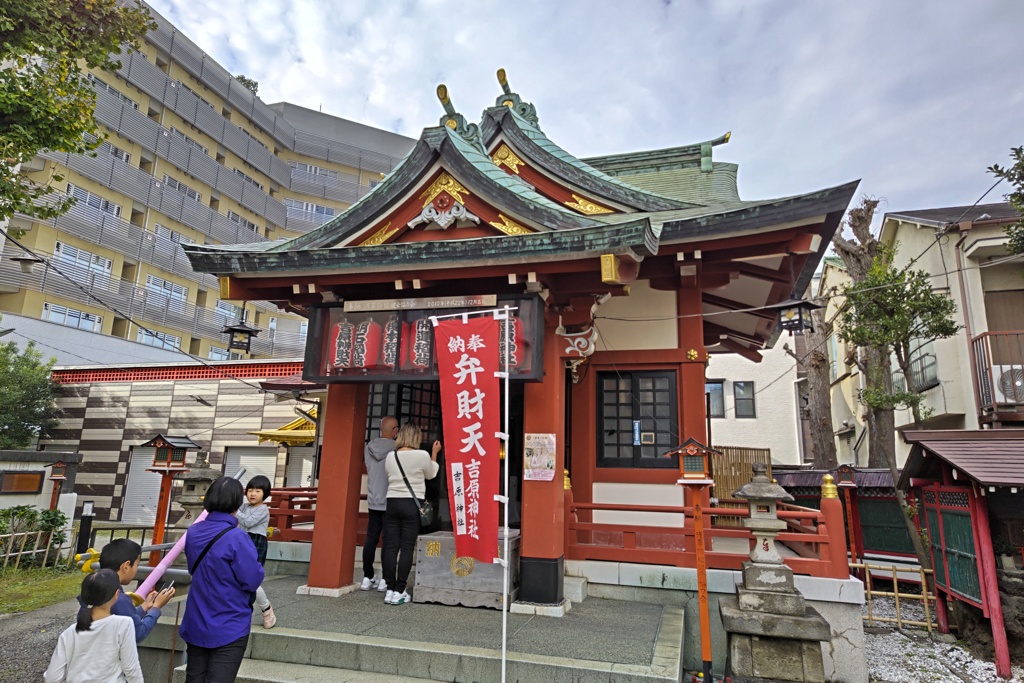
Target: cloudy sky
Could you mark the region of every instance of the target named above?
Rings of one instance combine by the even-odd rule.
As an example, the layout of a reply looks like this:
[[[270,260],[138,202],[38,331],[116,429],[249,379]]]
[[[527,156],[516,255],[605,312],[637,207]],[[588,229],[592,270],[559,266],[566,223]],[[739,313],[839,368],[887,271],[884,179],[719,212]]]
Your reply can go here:
[[[501,93],[494,72],[504,66],[513,90],[536,105],[544,132],[566,149],[580,157],[681,145],[711,139],[731,130],[732,142],[715,150],[716,159],[740,164],[740,194],[746,199],[791,195],[862,178],[861,192],[886,199],[882,210],[894,211],[974,203],[995,181],[985,170],[990,164],[1008,162],[1010,147],[1024,145],[1024,3],[1020,0],[864,0],[836,2],[805,0],[520,0],[516,2],[427,0],[149,0],[154,7],[230,71],[257,79],[265,102],[287,101],[415,137],[425,126],[436,125],[442,109],[435,96],[436,84],[447,83],[455,107],[473,121]],[[1003,183],[983,201],[1001,201],[1008,188]]]

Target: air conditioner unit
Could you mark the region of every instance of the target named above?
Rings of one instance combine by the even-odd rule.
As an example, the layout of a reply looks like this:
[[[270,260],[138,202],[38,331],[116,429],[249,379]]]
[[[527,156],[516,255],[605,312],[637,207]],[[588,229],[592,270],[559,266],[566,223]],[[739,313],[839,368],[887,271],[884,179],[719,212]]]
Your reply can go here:
[[[993,365],[992,370],[993,374],[995,402],[1001,404],[1024,403],[1024,366],[1018,365]]]

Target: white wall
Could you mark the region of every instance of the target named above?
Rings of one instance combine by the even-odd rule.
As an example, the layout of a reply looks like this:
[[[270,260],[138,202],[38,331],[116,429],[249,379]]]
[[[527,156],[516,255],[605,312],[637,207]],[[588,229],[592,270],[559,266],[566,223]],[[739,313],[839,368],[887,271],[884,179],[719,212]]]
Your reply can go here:
[[[795,346],[793,338],[783,334],[773,348],[762,352],[763,360],[758,364],[737,355],[712,355],[706,373],[707,380],[724,380],[725,418],[711,418],[711,441],[713,445],[770,448],[773,464],[798,464],[802,461],[795,383],[797,379],[796,363],[782,348],[787,342],[792,350]],[[754,381],[756,418],[739,418],[735,417],[733,386],[734,381]]]
[[[63,326],[55,323],[5,312],[0,321],[0,329],[14,328],[14,332],[2,338],[2,342],[14,341],[22,351],[29,340],[35,342],[44,359],[55,357],[57,366],[72,366],[118,364],[144,362],[180,362],[189,358],[176,351],[157,348],[111,336]]]
[[[44,462],[27,462],[0,460],[0,471],[42,471],[44,478],[41,492],[37,494],[0,494],[0,510],[21,505],[30,505],[40,509],[49,509],[50,499],[52,494],[54,482],[49,480],[50,470]],[[59,457],[54,453],[54,461]]]

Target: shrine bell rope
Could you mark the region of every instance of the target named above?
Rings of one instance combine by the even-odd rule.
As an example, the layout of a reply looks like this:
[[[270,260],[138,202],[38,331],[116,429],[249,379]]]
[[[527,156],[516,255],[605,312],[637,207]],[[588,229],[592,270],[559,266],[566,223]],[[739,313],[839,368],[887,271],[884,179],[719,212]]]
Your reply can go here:
[[[499,309],[492,309],[436,316],[430,316],[431,325],[436,328],[441,319],[461,318],[465,325],[471,316],[491,315],[504,326],[505,344],[499,345],[501,369],[494,375],[504,382],[504,399],[501,431],[496,432],[495,436],[501,441],[505,459],[502,494],[500,492],[494,496],[495,501],[503,505],[503,550],[500,557],[493,558],[493,563],[500,564],[503,569],[502,617],[501,682],[506,682],[507,645],[507,630],[510,571],[508,560],[509,556],[509,500],[507,494],[509,490],[508,441],[509,409],[509,357],[512,345],[510,341],[513,337],[512,314],[518,307],[505,306]]]

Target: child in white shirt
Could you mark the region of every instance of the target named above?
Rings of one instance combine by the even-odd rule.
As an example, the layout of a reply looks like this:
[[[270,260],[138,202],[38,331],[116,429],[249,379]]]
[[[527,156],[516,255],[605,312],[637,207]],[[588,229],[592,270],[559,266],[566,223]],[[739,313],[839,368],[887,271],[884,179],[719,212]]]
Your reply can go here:
[[[49,665],[43,676],[45,683],[143,683],[143,676],[137,653],[133,620],[129,617],[110,614],[121,584],[117,574],[109,569],[102,569],[85,577],[81,589],[81,605],[76,624],[67,628],[60,636]]]

